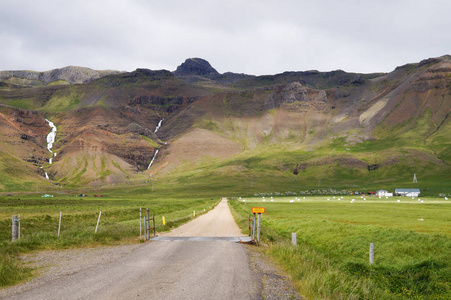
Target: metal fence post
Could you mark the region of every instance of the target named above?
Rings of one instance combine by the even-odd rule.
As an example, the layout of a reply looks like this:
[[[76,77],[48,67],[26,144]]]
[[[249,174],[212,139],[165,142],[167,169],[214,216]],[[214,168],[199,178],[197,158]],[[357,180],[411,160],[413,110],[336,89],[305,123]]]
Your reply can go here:
[[[255,241],[255,236],[256,220],[256,215],[257,214],[253,213],[253,221],[252,236],[252,240]]]
[[[153,225],[153,237],[157,236],[156,235],[155,221],[155,217],[156,216],[152,215]]]
[[[149,212],[149,208],[147,208],[146,211],[146,217],[147,215],[146,222],[146,234],[147,238],[146,238],[147,240],[150,239],[150,227]]]
[[[146,216],[143,216],[143,220],[142,218],[143,222],[144,236],[144,241],[148,240],[147,239],[146,224]]]
[[[261,213],[258,213],[258,218],[257,233],[257,244],[260,245],[260,241],[261,227]]]

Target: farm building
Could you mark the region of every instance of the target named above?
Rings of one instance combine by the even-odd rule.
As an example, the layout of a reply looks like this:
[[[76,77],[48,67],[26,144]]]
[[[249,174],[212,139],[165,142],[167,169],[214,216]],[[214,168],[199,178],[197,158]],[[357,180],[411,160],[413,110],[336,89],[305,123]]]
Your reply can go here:
[[[420,194],[420,190],[418,189],[395,189],[395,193],[394,194],[398,196],[416,197],[418,197]]]
[[[393,196],[393,193],[389,193],[388,191],[384,190],[379,190],[376,192],[376,196],[381,197],[389,196]]]

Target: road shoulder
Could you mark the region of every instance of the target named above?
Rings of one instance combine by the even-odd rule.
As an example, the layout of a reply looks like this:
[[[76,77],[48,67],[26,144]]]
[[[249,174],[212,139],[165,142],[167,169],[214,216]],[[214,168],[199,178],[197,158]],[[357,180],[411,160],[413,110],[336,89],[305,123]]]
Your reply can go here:
[[[249,254],[249,261],[251,265],[251,268],[256,277],[260,279],[260,285],[258,288],[260,292],[260,299],[304,299],[294,288],[290,277],[279,267],[276,264],[272,263],[270,257],[260,249],[256,249],[256,246],[249,245],[247,247]]]

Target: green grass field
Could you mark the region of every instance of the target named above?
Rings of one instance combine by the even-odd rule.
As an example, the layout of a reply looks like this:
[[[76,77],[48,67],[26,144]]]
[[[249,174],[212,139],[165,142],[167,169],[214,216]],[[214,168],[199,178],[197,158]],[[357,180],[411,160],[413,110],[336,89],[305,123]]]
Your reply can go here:
[[[263,216],[263,241],[270,246],[262,248],[277,259],[292,276],[302,294],[312,299],[398,299],[402,298],[431,299],[446,299],[450,297],[451,251],[451,200],[447,201],[443,198],[420,197],[423,202],[409,198],[383,198],[369,197],[364,200],[359,196],[334,196],[301,196],[299,182],[273,178],[270,174],[253,177],[253,188],[247,175],[233,177],[209,176],[194,169],[185,176],[167,177],[164,181],[155,179],[153,192],[150,184],[129,183],[109,189],[83,189],[91,197],[76,197],[80,192],[64,190],[53,192],[54,198],[42,198],[40,194],[16,194],[0,197],[0,286],[7,286],[26,279],[33,274],[18,261],[18,254],[43,249],[53,249],[139,242],[139,208],[149,208],[151,214],[156,215],[157,231],[164,231],[192,219],[193,209],[198,214],[213,207],[220,197],[266,193],[264,202],[262,197],[243,197],[229,202],[242,229],[247,230],[247,216],[253,206],[265,206],[266,212]],[[22,240],[11,242],[11,216],[21,214]],[[368,265],[368,249],[371,242],[375,243],[375,264]],[[289,190],[297,191],[297,196],[271,198],[269,192],[282,194]],[[58,220],[60,210],[62,214],[61,238],[57,238]],[[294,247],[290,245],[292,231],[297,233],[298,245]],[[99,211],[103,211],[98,232],[94,233]],[[93,194],[102,194],[108,197],[96,198]],[[162,215],[166,220],[166,226],[162,226]]]
[[[18,254],[38,250],[93,246],[102,244],[109,245],[124,243],[140,243],[140,208],[142,208],[142,216],[146,215],[144,210],[149,207],[150,215],[155,215],[156,227],[157,232],[166,231],[193,218],[193,210],[199,215],[213,208],[219,199],[195,198],[161,198],[151,194],[146,194],[126,196],[126,192],[111,192],[105,197],[78,197],[74,194],[54,194],[54,198],[43,198],[39,195],[27,195],[0,197],[0,287],[12,284],[27,278],[32,273],[21,265],[17,258]],[[21,239],[11,242],[12,215],[20,215],[21,219]],[[62,221],[60,237],[57,236],[60,211],[62,214]],[[100,210],[102,212],[97,233],[94,233]],[[165,226],[161,223],[164,215],[166,222]]]
[[[268,252],[278,260],[289,272],[295,280],[302,294],[312,299],[451,299],[451,201],[438,198],[420,198],[423,203],[417,199],[393,197],[380,199],[376,197],[369,197],[364,200],[358,196],[346,196],[342,199],[337,196],[305,196],[282,197],[248,198],[237,199],[231,203],[241,227],[247,231],[247,217],[253,206],[265,207],[266,211],[262,217],[262,240],[269,243]],[[375,264],[369,265],[369,243],[375,243]],[[297,235],[298,246],[291,246],[291,235],[294,231]]]

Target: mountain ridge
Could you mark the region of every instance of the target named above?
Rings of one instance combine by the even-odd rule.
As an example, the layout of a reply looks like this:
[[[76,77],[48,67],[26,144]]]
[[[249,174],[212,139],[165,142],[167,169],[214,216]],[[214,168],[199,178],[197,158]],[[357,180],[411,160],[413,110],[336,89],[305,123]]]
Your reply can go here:
[[[391,173],[403,180],[422,171],[424,178],[449,178],[451,158],[450,132],[451,59],[446,56],[399,67],[389,73],[360,74],[341,71],[321,72],[316,71],[290,72],[267,76],[242,75],[229,80],[224,79],[225,74],[203,71],[180,74],[164,70],[138,69],[132,72],[108,74],[82,84],[32,87],[0,86],[0,120],[2,140],[1,154],[21,161],[20,171],[41,183],[78,186],[87,184],[96,185],[115,184],[132,180],[143,180],[150,175],[163,178],[177,178],[195,168],[199,174],[231,177],[235,172],[243,178],[251,176],[273,176],[276,182],[295,182],[307,184],[328,176],[330,185],[389,180]],[[48,164],[49,155],[45,145],[45,128],[49,129],[44,117],[54,122],[58,129],[54,147],[58,155]],[[44,169],[52,180],[48,181],[42,176]],[[148,171],[149,163],[156,159]],[[155,132],[158,125],[163,125]]]
[[[11,70],[5,71],[0,71],[0,79],[5,80],[20,79],[29,80],[30,85],[44,85],[58,81],[63,81],[69,84],[79,84],[88,82],[101,77],[113,74],[124,73],[120,71],[110,70],[94,70],[86,67],[68,66],[67,67],[59,68],[41,72],[24,70],[15,71]]]

